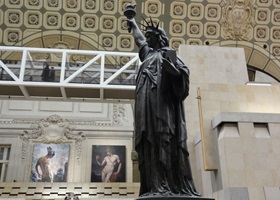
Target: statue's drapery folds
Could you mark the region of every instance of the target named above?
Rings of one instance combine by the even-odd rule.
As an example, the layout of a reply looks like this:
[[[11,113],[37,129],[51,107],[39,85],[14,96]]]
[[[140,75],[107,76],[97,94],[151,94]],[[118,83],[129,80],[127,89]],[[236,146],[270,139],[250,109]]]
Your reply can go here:
[[[188,95],[189,91],[189,69],[176,54],[176,52],[168,47],[169,43],[165,31],[154,24],[150,17],[150,23],[143,18],[147,25],[144,36],[137,25],[133,15],[127,16],[128,26],[133,32],[136,45],[139,47],[139,56],[142,62],[137,76],[136,85],[135,116],[135,148],[138,154],[139,162],[140,177],[141,181],[140,192],[140,197],[155,196],[199,196],[195,189],[192,177],[186,142],[187,136],[183,102]],[[128,5],[129,12],[124,14],[131,13],[135,6]]]

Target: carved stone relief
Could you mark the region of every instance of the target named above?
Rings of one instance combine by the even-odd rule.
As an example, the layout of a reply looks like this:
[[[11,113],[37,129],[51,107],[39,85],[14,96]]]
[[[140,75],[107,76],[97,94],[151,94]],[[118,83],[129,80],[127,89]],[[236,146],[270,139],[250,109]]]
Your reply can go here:
[[[80,161],[81,150],[82,142],[85,138],[81,131],[77,133],[72,132],[72,128],[68,120],[64,119],[57,115],[52,115],[47,118],[39,121],[35,124],[31,125],[31,132],[25,131],[20,137],[22,140],[22,153],[21,157],[23,161],[25,161],[30,152],[31,143],[37,142],[50,144],[51,143],[57,144],[64,143],[68,143],[75,142],[75,148],[77,163],[81,162]]]
[[[31,25],[38,25],[39,23],[39,15],[35,13],[31,13],[33,14],[29,14],[28,17],[28,24]]]
[[[269,34],[269,32],[268,28],[265,26],[256,26],[256,32],[255,30],[256,36],[254,37],[260,41],[265,41],[269,36],[268,32]]]
[[[272,31],[272,35],[271,39],[274,41],[279,41],[280,39],[280,28],[273,28]]]
[[[127,112],[126,108],[124,104],[113,104],[113,113],[112,120],[108,122],[89,121],[79,121],[81,120],[74,121],[70,121],[66,120],[70,127],[71,126],[87,125],[92,126],[101,126],[108,127],[121,126],[127,122],[128,122],[127,116]],[[42,120],[33,120],[19,119],[15,119],[12,121],[9,120],[5,121],[0,121],[0,124],[31,124],[31,126],[34,130],[30,133],[28,133],[30,138],[31,133],[36,132],[34,128],[39,126],[37,125],[42,123]]]
[[[272,47],[272,49],[273,55],[278,57],[279,55],[280,57],[280,45],[278,46],[276,45]]]
[[[188,29],[187,27],[188,33],[188,34],[194,37],[201,37],[202,33],[203,26],[201,22],[196,22],[192,21],[188,23]]]
[[[59,4],[58,0],[47,0],[47,6],[52,7],[58,7],[59,5]]]
[[[250,33],[252,33],[254,25],[255,25],[255,14],[256,6],[253,1],[254,0],[226,0],[221,2],[222,10],[222,18],[220,22],[224,32],[223,36],[225,39],[242,40],[249,40]]]
[[[39,6],[40,4],[39,0],[29,0],[28,3],[29,6]]]
[[[183,2],[173,2],[171,6],[170,15],[171,13],[172,17],[182,19],[185,17],[186,17],[187,9],[187,7],[185,3]]]
[[[39,143],[52,144],[50,143],[59,144],[70,144],[70,154],[68,172],[73,175],[74,163],[75,165],[74,158],[76,154],[76,163],[79,164],[80,162],[82,142],[85,138],[81,132],[76,133],[72,132],[72,128],[71,128],[68,120],[62,118],[57,115],[52,115],[47,118],[39,121],[35,124],[30,127],[32,128],[31,132],[25,131],[20,137],[22,140],[22,155],[21,153],[22,162],[26,164],[25,182],[29,180],[29,174],[31,170],[32,152],[34,143]],[[72,181],[72,177],[70,176],[68,181]]]
[[[63,41],[59,41],[55,42],[53,44],[49,45],[50,48],[57,49],[72,49],[73,47],[69,44]],[[60,53],[52,53],[50,54],[51,62],[61,62],[62,58],[62,54]]]
[[[8,34],[8,42],[12,42],[10,43],[15,42],[19,41],[19,32],[17,31],[9,31]]]
[[[128,121],[127,119],[125,106],[122,104],[114,104],[113,107],[113,124],[116,125],[122,125],[123,123],[123,121]]]
[[[185,43],[185,41],[181,38],[172,38],[170,41],[170,46],[177,51],[180,45]]]

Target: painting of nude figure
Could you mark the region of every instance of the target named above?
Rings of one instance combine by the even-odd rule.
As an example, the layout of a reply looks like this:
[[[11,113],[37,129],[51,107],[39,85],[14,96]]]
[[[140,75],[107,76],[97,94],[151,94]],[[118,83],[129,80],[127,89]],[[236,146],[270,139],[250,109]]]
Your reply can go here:
[[[92,161],[91,178],[91,182],[125,182],[126,180],[126,162],[125,164],[126,156],[126,151],[125,146],[115,146],[97,145],[93,145],[92,148]]]
[[[70,146],[69,144],[34,144],[33,147],[33,155],[32,159],[31,170],[30,181],[33,182],[67,182],[68,162],[69,158]]]

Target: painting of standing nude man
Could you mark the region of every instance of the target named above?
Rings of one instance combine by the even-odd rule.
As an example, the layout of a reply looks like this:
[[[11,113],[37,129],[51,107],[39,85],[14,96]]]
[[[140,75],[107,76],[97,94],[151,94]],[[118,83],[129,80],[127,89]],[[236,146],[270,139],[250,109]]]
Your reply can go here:
[[[66,182],[67,180],[68,165],[70,146],[69,144],[34,144],[33,149],[33,153],[31,170],[30,181],[33,182]]]
[[[125,171],[125,146],[106,146],[93,145],[92,150],[92,163],[91,182],[125,182],[126,180]]]

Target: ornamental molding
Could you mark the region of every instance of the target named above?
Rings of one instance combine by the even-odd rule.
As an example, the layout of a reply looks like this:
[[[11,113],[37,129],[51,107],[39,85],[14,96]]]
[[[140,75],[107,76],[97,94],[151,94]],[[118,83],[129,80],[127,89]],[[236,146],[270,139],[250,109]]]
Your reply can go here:
[[[222,17],[220,21],[221,26],[224,32],[223,31],[223,36],[225,39],[240,40],[249,40],[249,37],[253,30],[253,28],[256,24],[255,19],[255,15],[256,7],[257,7],[254,0],[224,0],[221,2],[222,12]]]
[[[72,132],[73,129],[70,125],[69,121],[66,119],[64,119],[57,115],[52,115],[47,118],[39,121],[35,124],[31,125],[31,131],[25,130],[23,134],[19,138],[22,139],[22,153],[21,157],[23,161],[25,161],[29,152],[31,142],[34,143],[43,143],[47,144],[54,143],[52,144],[70,143],[75,142],[75,148],[77,163],[80,163],[80,159],[82,144],[82,142],[85,138],[82,132]]]
[[[127,112],[125,104],[115,103],[114,103],[110,109],[112,109],[112,113],[110,115],[110,121],[106,122],[105,123],[102,119],[102,122],[98,122],[98,120],[71,120],[67,120],[67,124],[71,126],[81,126],[79,125],[86,126],[96,126],[101,127],[99,126],[108,127],[119,127],[125,125],[129,120],[127,116]],[[15,125],[31,125],[31,129],[30,127],[29,130],[35,129],[33,128],[39,125],[38,124],[42,123],[42,120],[34,119],[15,119],[9,120],[11,119],[4,120],[6,119],[1,119],[0,121],[0,125],[10,125],[8,126]],[[120,61],[121,62],[126,63],[127,61],[126,57],[122,57]],[[2,131],[3,132],[4,129],[0,129],[0,135]]]

